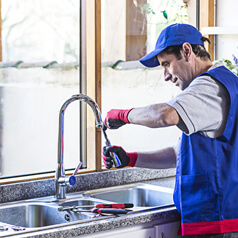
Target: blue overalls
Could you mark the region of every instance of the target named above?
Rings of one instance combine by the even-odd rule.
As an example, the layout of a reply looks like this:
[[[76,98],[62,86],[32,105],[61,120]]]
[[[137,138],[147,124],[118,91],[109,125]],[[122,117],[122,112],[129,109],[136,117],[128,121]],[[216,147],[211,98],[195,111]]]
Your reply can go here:
[[[223,135],[214,139],[205,136],[199,133],[195,133],[189,136],[183,134],[181,140],[181,147],[177,159],[176,182],[174,193],[174,201],[178,211],[181,213],[181,235],[207,234],[222,233],[238,231],[238,78],[223,66],[221,66],[200,75],[209,75],[222,83],[228,90],[230,97],[230,107],[226,126]],[[202,110],[203,108],[197,108],[203,113],[210,113]]]

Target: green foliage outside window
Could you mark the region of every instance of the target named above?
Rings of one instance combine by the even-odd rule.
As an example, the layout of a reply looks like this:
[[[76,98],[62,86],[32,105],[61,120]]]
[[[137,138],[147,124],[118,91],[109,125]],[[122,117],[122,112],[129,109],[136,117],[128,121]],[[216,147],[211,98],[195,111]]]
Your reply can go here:
[[[226,67],[231,71],[237,76],[238,76],[238,58],[237,60],[236,56],[233,55],[233,59],[234,63],[233,64],[230,60],[226,59],[221,59],[215,62],[222,62],[224,65]]]
[[[148,52],[152,50],[153,50],[156,41],[158,36],[162,30],[163,29],[169,25],[170,25],[174,23],[188,23],[188,8],[186,2],[185,4],[183,0],[148,0],[146,4],[144,4],[141,8],[141,12],[144,13],[146,12],[147,30],[147,46]]]

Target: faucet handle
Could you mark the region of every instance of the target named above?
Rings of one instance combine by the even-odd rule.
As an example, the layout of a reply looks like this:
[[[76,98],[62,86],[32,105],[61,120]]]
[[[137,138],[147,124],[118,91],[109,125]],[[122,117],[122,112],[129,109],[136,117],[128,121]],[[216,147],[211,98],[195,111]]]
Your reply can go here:
[[[76,179],[74,175],[70,175],[72,176],[64,176],[59,178],[58,180],[58,184],[63,187],[66,186],[72,186],[76,184]]]
[[[74,175],[63,177],[58,181],[64,186],[72,186],[76,184],[76,180],[75,176],[82,165],[82,162],[80,162],[74,172],[73,174]]]
[[[65,181],[66,185],[68,185],[72,186],[76,184],[76,179],[74,175],[71,176],[67,177],[66,176]]]
[[[80,168],[81,168],[82,164],[82,162],[79,162],[79,163],[75,170],[73,174],[75,176]]]
[[[74,175],[69,176],[65,178],[65,184],[68,185],[72,186],[76,184],[76,180],[75,176],[80,168],[81,168],[82,164],[82,162],[80,162],[76,168],[73,174]]]

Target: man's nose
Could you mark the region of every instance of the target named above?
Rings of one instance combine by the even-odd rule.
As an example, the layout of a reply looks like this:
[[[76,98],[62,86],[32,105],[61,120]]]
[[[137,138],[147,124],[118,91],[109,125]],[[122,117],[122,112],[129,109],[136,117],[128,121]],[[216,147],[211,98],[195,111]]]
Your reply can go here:
[[[167,70],[164,70],[164,80],[167,81],[171,80],[172,76]]]

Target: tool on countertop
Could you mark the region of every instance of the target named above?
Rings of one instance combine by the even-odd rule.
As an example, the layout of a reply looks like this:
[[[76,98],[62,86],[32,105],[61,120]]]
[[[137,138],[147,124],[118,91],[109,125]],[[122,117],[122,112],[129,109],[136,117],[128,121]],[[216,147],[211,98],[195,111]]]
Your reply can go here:
[[[115,203],[113,204],[98,204],[97,203],[96,208],[116,208],[120,209],[129,208],[133,208],[134,206],[134,204],[132,203]]]
[[[121,165],[121,161],[120,160],[116,154],[117,153],[110,153],[110,155],[113,159],[113,160],[115,167],[117,167]],[[107,136],[106,131],[107,128],[103,123],[102,130],[105,140],[106,146],[111,146],[111,143]]]
[[[89,212],[99,214],[111,214],[115,215],[120,214],[127,214],[128,212],[127,210],[123,209],[106,208],[105,208],[94,208],[91,210],[87,210],[81,209],[83,210],[77,209],[76,212]]]
[[[65,211],[82,212],[89,212],[99,214],[111,214],[115,215],[120,214],[127,214],[128,211],[124,209],[110,208],[94,208],[90,210],[83,209],[79,209],[82,207],[80,206],[73,206],[71,207],[59,207],[58,210],[61,211]]]
[[[92,205],[88,205],[72,206],[73,209],[74,208],[94,208],[92,207],[99,208],[113,208],[118,209],[133,208],[134,206],[134,204],[132,203],[119,203],[109,204],[105,203],[107,204],[100,204]],[[72,207],[69,207],[62,207],[62,210],[66,210],[70,208]]]

